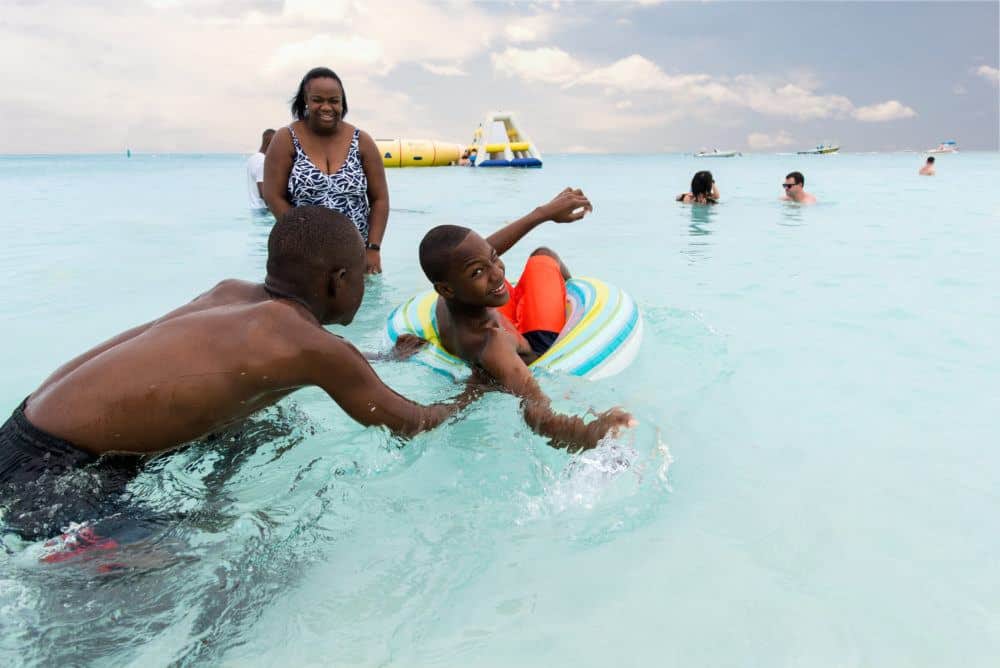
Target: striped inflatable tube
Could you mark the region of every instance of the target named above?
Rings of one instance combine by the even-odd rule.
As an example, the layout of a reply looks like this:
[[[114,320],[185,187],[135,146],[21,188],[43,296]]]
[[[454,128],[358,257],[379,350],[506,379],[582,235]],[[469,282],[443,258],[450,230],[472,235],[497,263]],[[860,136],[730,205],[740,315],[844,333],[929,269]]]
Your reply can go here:
[[[637,305],[627,293],[600,280],[589,278],[575,278],[567,281],[567,322],[552,347],[531,364],[531,368],[595,379],[611,376],[625,369],[637,355],[642,337],[642,319]],[[392,346],[400,334],[409,333],[429,341],[430,345],[424,347],[413,358],[439,371],[460,379],[469,372],[468,367],[463,361],[443,349],[437,331],[435,307],[438,295],[432,290],[404,302],[389,314],[386,329],[387,340]]]

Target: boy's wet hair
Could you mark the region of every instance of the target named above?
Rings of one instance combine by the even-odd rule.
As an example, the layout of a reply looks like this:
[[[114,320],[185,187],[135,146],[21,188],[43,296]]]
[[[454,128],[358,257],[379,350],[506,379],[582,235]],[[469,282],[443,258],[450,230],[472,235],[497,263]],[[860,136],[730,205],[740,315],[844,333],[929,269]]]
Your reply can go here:
[[[301,206],[290,209],[273,227],[268,238],[267,274],[305,290],[313,284],[318,274],[325,274],[334,269],[351,267],[359,263],[363,256],[364,242],[355,225],[342,213],[320,206]]]
[[[785,179],[792,178],[794,183],[796,185],[804,186],[804,175],[800,172],[794,171],[786,175]]]
[[[419,246],[419,260],[424,273],[431,282],[438,282],[446,280],[453,250],[467,237],[471,230],[465,227],[453,225],[441,225],[431,229],[424,237]]]
[[[342,81],[334,71],[325,67],[316,67],[307,72],[300,83],[296,94],[291,101],[291,112],[294,117],[299,120],[304,120],[306,111],[305,90],[307,85],[311,80],[319,78],[331,78],[337,81],[341,88],[342,95],[341,98],[342,108],[341,119],[346,118],[348,109],[346,94]]]
[[[933,156],[929,156],[927,159],[927,163],[932,164],[935,162],[935,157]]]

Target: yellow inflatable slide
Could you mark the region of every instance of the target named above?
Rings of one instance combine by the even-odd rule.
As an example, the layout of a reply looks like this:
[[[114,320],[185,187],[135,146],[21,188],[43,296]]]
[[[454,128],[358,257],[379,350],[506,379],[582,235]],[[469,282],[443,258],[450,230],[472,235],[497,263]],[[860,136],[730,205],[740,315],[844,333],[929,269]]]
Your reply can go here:
[[[423,167],[457,165],[460,158],[463,148],[460,144],[418,139],[376,139],[376,143],[383,158],[383,163],[386,168],[395,167]]]

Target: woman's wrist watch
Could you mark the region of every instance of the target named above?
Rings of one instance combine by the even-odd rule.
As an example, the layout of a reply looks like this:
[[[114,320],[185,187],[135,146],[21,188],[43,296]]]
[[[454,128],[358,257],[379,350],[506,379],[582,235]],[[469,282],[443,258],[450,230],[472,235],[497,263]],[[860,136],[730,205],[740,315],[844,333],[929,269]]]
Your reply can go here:
[[[367,242],[365,246],[367,250],[381,251],[380,250],[380,244],[375,243]]]

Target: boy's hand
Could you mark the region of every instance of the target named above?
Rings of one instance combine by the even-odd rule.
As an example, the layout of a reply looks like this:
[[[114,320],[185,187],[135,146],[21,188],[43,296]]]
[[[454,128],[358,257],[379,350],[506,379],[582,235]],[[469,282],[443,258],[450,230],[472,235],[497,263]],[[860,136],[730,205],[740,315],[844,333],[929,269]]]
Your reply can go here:
[[[397,360],[405,360],[417,353],[421,349],[429,342],[412,334],[400,334],[397,339],[394,347],[392,353],[393,358]]]
[[[539,212],[544,219],[559,223],[565,223],[574,222],[584,217],[587,213],[592,211],[592,206],[589,200],[580,189],[566,188],[548,203],[539,207]]]
[[[598,415],[597,419],[586,425],[587,449],[597,446],[595,445],[610,432],[616,437],[620,429],[633,427],[638,424],[632,415],[620,408],[615,407]]]

